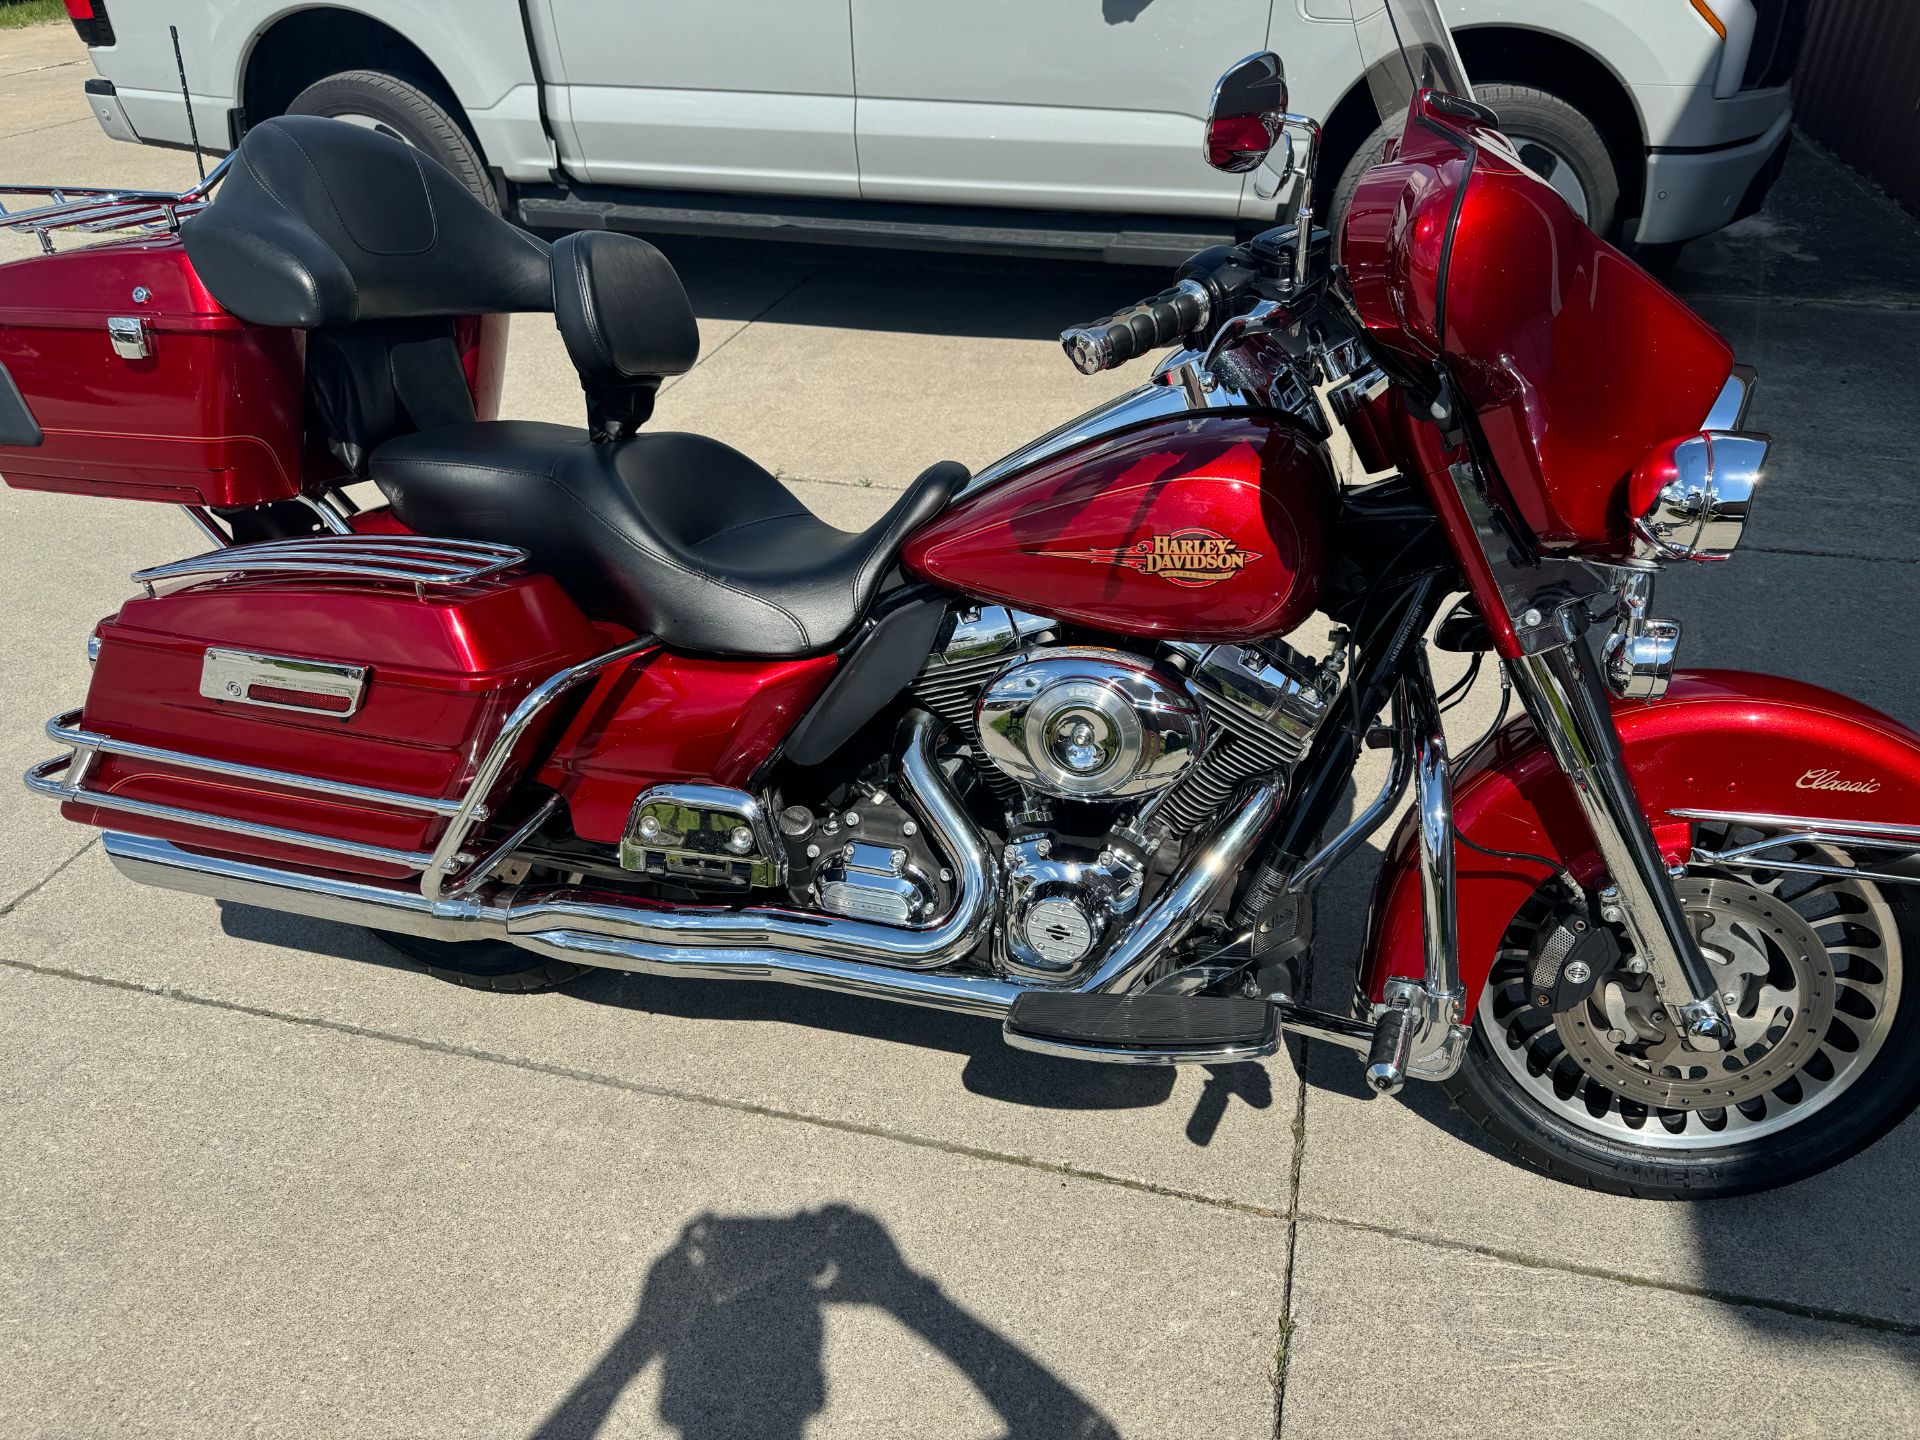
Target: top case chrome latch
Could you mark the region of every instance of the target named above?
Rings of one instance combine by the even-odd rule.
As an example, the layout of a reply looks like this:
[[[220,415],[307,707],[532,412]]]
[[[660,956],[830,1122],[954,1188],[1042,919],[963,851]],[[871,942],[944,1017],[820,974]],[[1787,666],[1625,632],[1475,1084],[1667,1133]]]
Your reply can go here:
[[[108,335],[115,353],[123,359],[132,360],[147,358],[152,352],[144,320],[140,317],[110,317],[107,322]]]

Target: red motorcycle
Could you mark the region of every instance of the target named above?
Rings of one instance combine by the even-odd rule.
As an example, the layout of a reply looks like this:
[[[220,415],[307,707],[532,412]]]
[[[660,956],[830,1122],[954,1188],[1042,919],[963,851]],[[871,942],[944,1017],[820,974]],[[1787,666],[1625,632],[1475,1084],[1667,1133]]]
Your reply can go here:
[[[312,117],[261,122],[203,186],[181,195],[69,191],[4,223],[38,231],[49,253],[0,268],[0,467],[11,485],[181,504],[212,548],[135,574],[145,592],[95,627],[85,705],[48,725],[63,752],[28,773],[136,881],[373,928],[445,980],[498,992],[545,988],[590,968],[786,981],[997,1017],[1016,1047],[1115,1063],[1226,1062],[1272,1054],[1287,1031],[1357,1051],[1375,1091],[1436,1079],[1509,1152],[1566,1180],[1646,1196],[1737,1194],[1807,1176],[1872,1143],[1920,1096],[1920,999],[1904,981],[1905,946],[1920,946],[1920,736],[1850,700],[1781,678],[1672,669],[1680,628],[1649,608],[1663,566],[1726,559],[1744,530],[1768,441],[1741,428],[1753,381],[1712,328],[1574,217],[1476,103],[1432,0],[1364,0],[1352,28],[1384,110],[1405,122],[1331,237],[1312,223],[1317,124],[1289,112],[1280,60],[1254,55],[1222,80],[1203,137],[1209,164],[1295,187],[1297,222],[1191,257],[1168,291],[1062,338],[1086,373],[1171,345],[1150,381],[978,474],[936,463],[862,534],[828,528],[755,462],[710,438],[645,429],[658,383],[696,360],[695,319],[669,263],[639,238],[594,231],[543,244],[489,212],[427,158],[375,132]],[[1352,1014],[1317,1012],[1302,1001],[1317,882],[1387,819],[1410,784],[1415,796],[1377,879]],[[506,314],[552,312],[585,391],[587,428],[496,419]],[[1503,717],[1479,743],[1450,755],[1428,647],[1496,658]],[[1368,741],[1392,747],[1385,789],[1325,838]],[[136,236],[53,254],[55,233],[117,227]]]

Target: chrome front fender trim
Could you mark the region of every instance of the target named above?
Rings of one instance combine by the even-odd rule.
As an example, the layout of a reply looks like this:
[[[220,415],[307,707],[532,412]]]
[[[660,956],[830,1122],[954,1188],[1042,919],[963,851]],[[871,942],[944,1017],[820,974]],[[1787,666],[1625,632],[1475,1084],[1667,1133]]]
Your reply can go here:
[[[1698,809],[1674,809],[1667,813],[1679,819],[1735,825],[1763,832],[1759,840],[1719,850],[1694,844],[1690,857],[1696,864],[1854,878],[1887,883],[1920,884],[1920,826]],[[1769,855],[1769,851],[1805,846],[1826,851],[1829,858],[1809,858],[1797,854]],[[1833,849],[1843,850],[1854,863],[1844,865],[1830,858]]]

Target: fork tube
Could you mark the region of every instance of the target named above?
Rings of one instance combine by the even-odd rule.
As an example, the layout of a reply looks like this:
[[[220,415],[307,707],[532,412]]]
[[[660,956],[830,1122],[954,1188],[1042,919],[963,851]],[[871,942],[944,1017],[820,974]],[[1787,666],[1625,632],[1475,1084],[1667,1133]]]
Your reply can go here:
[[[1663,1001],[1677,1014],[1688,1036],[1704,1048],[1725,1043],[1731,1032],[1711,973],[1668,878],[1666,865],[1631,784],[1599,669],[1583,637],[1510,662],[1514,683],[1536,727],[1571,784],[1620,898],[1622,921],[1638,953],[1645,957]]]

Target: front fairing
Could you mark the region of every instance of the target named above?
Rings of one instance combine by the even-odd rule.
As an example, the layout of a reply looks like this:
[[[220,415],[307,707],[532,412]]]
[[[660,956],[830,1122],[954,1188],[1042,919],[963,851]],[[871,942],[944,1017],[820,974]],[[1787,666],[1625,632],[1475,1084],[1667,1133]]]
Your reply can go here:
[[[1628,549],[1627,479],[1635,464],[1661,440],[1698,429],[1733,369],[1731,349],[1698,315],[1579,221],[1556,191],[1525,169],[1511,145],[1478,108],[1429,90],[1413,98],[1398,145],[1362,178],[1343,226],[1339,251],[1354,309],[1374,341],[1423,374],[1442,369],[1476,420],[1481,453],[1511,514],[1543,552],[1623,559]]]

